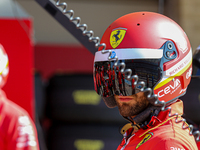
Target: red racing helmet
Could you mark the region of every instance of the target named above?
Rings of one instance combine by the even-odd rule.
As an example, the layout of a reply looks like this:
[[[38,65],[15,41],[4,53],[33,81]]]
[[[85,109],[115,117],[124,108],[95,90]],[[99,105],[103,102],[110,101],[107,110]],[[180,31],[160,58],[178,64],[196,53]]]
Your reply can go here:
[[[114,98],[114,95],[131,95],[137,93],[140,85],[145,83],[145,88],[143,89],[150,87],[155,95],[157,95],[159,101],[163,101],[167,103],[175,100],[179,97],[185,94],[188,84],[190,83],[192,70],[192,52],[190,43],[183,29],[173,20],[161,14],[150,12],[137,12],[135,13],[131,13],[121,17],[112,23],[106,30],[102,37],[101,42],[106,44],[106,48],[100,47],[95,55],[94,64],[94,79],[95,89],[99,95],[101,95],[108,107],[115,107],[116,105]],[[125,66],[125,69],[131,69],[131,77],[127,78],[128,75],[124,72],[119,70]],[[109,51],[109,53],[102,53],[102,49],[104,52]],[[138,79],[133,76],[137,75]],[[139,84],[133,84],[135,83],[141,83]]]
[[[9,72],[9,62],[7,54],[3,46],[0,44],[0,88],[2,88],[5,84],[6,83]]]

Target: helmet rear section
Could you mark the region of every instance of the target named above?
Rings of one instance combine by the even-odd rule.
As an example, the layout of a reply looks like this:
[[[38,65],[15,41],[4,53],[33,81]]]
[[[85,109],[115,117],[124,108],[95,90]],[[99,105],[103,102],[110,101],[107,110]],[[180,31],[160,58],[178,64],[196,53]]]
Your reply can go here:
[[[152,88],[152,94],[157,95],[158,100],[168,103],[176,99],[185,93],[191,78],[192,68],[192,53],[189,41],[185,33],[179,25],[169,18],[160,14],[149,12],[136,12],[138,13],[133,13],[123,16],[112,23],[106,30],[100,42],[106,44],[106,46],[103,50],[100,46],[98,53],[96,51],[94,62],[94,81],[95,89],[99,95],[101,95],[108,107],[112,107],[116,106],[114,95],[122,95],[126,96],[135,94],[148,88]]]

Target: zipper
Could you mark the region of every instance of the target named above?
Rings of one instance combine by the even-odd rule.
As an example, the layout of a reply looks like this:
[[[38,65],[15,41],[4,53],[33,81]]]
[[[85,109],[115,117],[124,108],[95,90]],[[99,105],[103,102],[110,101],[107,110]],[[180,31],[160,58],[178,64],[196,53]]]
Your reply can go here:
[[[125,143],[121,149],[119,150],[124,150],[128,144],[130,140],[134,135],[135,137],[135,134],[134,134],[128,138],[128,140],[125,139],[127,138],[124,138],[125,142]]]

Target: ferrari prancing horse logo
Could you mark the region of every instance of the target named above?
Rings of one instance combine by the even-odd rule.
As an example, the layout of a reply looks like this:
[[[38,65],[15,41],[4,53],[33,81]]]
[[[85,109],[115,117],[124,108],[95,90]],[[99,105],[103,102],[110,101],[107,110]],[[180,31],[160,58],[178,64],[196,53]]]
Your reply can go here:
[[[147,133],[143,139],[142,138],[142,142],[141,140],[140,143],[136,146],[136,150],[137,149],[143,144],[150,139],[153,135],[154,134],[150,132],[148,133]]]
[[[110,39],[110,43],[112,47],[112,48],[116,48],[122,41],[125,35],[127,29],[125,28],[115,28],[117,29],[113,29],[112,33],[111,31]]]

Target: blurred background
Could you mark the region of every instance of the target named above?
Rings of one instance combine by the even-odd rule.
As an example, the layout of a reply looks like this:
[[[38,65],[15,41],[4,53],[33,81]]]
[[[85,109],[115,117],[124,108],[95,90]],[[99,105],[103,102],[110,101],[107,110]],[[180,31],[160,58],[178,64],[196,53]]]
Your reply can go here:
[[[38,136],[41,150],[61,150],[65,149],[76,150],[105,150],[116,149],[122,138],[119,132],[120,128],[127,122],[119,115],[117,108],[108,109],[94,90],[92,73],[94,55],[86,48],[35,0],[0,0],[0,42],[4,47],[8,54],[10,62],[10,72],[7,84],[4,88],[9,98],[27,110],[35,122],[38,132]],[[94,30],[94,36],[101,37],[108,26],[116,19],[128,13],[140,11],[147,11],[158,12],[167,16],[174,20],[181,26],[188,36],[194,52],[200,43],[199,37],[200,33],[200,22],[199,18],[200,14],[200,0],[101,0],[61,0],[67,3],[67,10],[73,9],[74,13],[74,17],[81,17],[81,23],[87,24],[89,30]],[[183,98],[185,105],[186,116],[190,122],[198,126],[200,122],[200,117],[198,117],[200,104],[200,95],[199,97],[200,83],[199,78],[194,78],[189,87],[187,95]],[[40,0],[41,2],[47,0]]]

